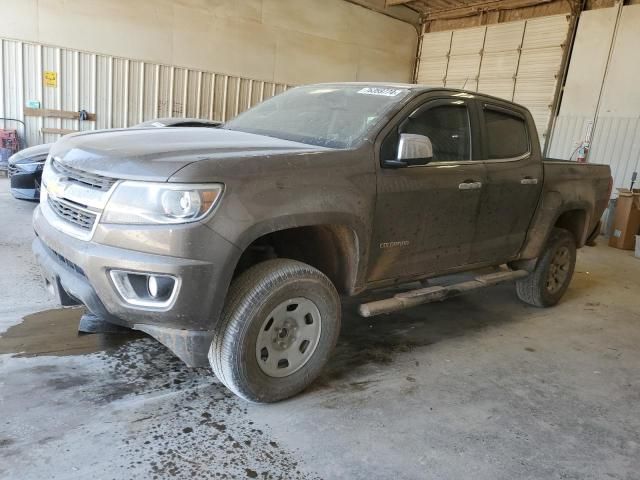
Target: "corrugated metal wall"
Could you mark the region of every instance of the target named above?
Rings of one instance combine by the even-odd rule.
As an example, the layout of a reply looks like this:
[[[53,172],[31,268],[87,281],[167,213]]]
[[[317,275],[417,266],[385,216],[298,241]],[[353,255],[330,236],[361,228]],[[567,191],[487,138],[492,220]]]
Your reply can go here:
[[[592,137],[591,150],[588,158],[590,163],[601,163],[610,165],[615,187],[629,187],[633,171],[640,171],[640,117],[618,117],[600,116],[598,120]],[[593,117],[564,115],[558,117],[555,125],[553,138],[549,154],[552,158],[570,159],[576,160],[576,150],[579,145],[578,139],[584,139],[589,122],[593,122]]]
[[[18,118],[26,123],[26,141],[29,146],[59,139],[59,134],[42,134],[42,127],[79,130],[127,127],[146,120],[168,116],[205,118],[215,120],[227,120],[261,101],[287,89],[288,85],[146,62],[0,38],[0,117]],[[23,109],[28,101],[39,101],[41,108],[72,111],[85,110],[96,115],[96,122],[24,116]],[[57,72],[57,87],[44,86],[43,75],[45,71]],[[1,128],[18,128],[22,138],[23,132],[16,122],[0,121]]]
[[[418,83],[435,86],[443,86],[481,92],[521,103],[530,109],[536,123],[542,144],[545,139],[569,25],[567,15],[556,15],[522,21],[449,31],[444,31],[424,34],[418,73]]]

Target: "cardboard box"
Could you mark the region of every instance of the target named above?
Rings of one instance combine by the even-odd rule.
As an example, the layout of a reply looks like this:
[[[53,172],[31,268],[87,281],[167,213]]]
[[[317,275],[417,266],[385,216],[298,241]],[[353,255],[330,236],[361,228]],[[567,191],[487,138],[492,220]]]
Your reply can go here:
[[[616,248],[627,250],[634,250],[635,246],[635,239],[636,235],[640,234],[640,189],[631,190],[623,188],[618,188],[618,195],[613,226],[613,231],[609,241],[609,245]]]

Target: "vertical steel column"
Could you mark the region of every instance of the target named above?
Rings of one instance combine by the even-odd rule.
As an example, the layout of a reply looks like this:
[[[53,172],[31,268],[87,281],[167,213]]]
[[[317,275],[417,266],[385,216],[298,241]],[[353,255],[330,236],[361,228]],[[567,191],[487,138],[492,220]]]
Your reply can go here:
[[[618,0],[617,5],[617,12],[615,24],[610,44],[606,63],[596,105],[591,132],[591,142],[592,144],[596,134],[596,130],[602,98],[604,91],[615,44],[616,41],[624,5],[624,0]],[[591,149],[591,147],[586,156],[586,161],[588,162]]]
[[[547,135],[544,142],[543,156],[547,157],[554,131],[556,120],[560,110],[560,106],[569,68],[573,48],[577,32],[580,16],[586,4],[586,0],[580,0],[572,5],[572,12],[570,20],[570,25],[565,43],[565,49],[563,53],[560,70],[561,74],[556,87],[551,108],[552,110],[547,127]]]

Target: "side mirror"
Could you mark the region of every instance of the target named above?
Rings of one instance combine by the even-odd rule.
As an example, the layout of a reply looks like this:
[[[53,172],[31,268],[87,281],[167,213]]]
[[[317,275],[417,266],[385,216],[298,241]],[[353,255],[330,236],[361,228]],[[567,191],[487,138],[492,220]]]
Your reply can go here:
[[[399,139],[397,157],[395,160],[388,160],[383,162],[386,167],[393,168],[400,168],[415,165],[426,165],[433,159],[433,149],[431,141],[427,136],[416,134],[401,133]]]

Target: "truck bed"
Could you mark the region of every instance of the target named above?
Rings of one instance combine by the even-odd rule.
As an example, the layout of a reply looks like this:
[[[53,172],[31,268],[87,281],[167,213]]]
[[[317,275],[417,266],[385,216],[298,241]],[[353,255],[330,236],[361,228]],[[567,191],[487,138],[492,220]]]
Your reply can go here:
[[[611,175],[609,166],[601,164],[579,163],[569,160],[549,158],[543,158],[544,177],[545,183],[552,185],[564,184],[575,182],[590,191],[593,195],[594,199],[601,199],[605,198],[608,202],[609,183]],[[584,180],[588,180],[585,184]]]
[[[586,212],[595,212],[587,220],[589,226],[588,231],[592,231],[600,220],[600,216],[607,206],[610,198],[611,186],[611,174],[609,165],[582,163],[565,160],[547,158],[543,159],[544,180],[544,193],[558,192],[561,196],[563,202],[571,208],[580,209],[586,207]]]

